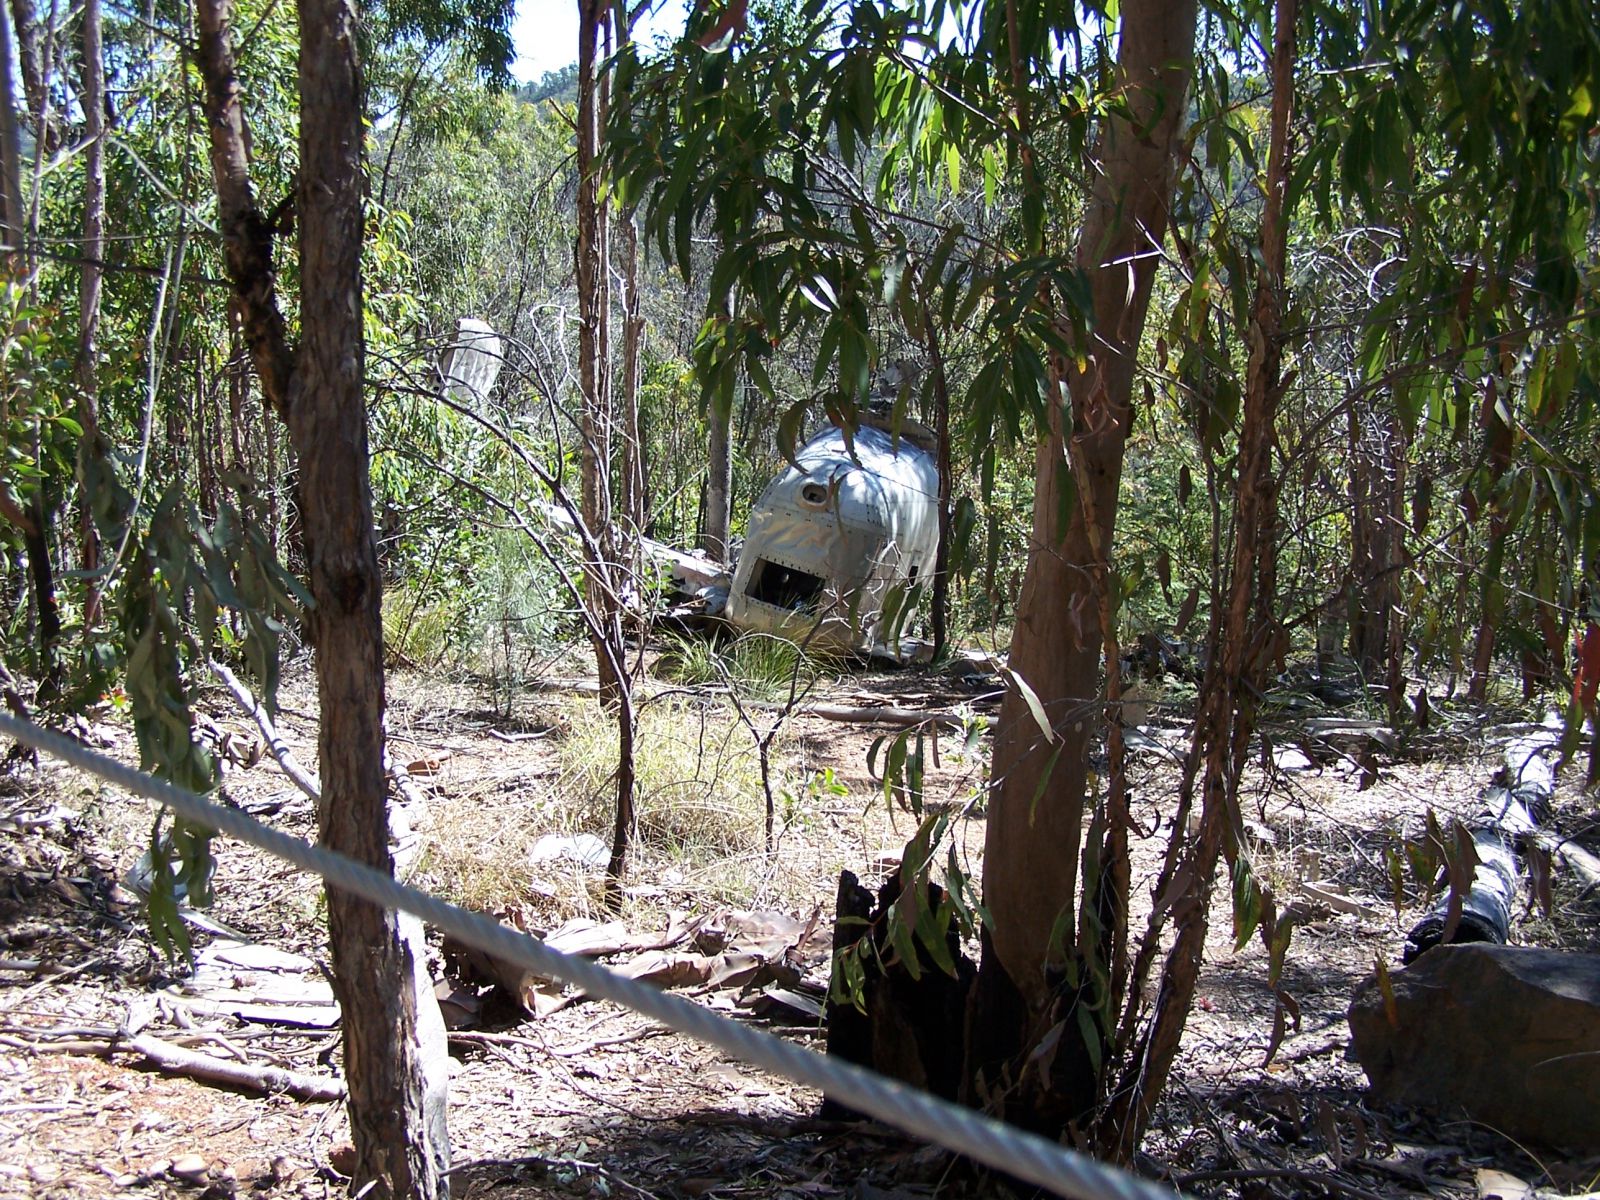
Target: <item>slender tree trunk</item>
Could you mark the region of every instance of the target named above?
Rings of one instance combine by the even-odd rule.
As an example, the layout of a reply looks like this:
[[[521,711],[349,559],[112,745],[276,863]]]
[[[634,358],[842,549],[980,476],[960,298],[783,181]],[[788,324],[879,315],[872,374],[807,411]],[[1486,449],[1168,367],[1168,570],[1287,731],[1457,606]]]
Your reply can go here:
[[[10,101],[18,95],[12,67],[15,54],[11,24],[0,16],[0,85],[5,103],[0,103],[0,200],[3,204],[5,250],[15,272],[21,274],[25,268],[27,214],[21,184],[21,155],[18,107]]]
[[[621,579],[611,483],[613,423],[609,323],[608,221],[601,193],[600,134],[605,118],[608,82],[597,73],[608,39],[610,10],[607,0],[579,0],[578,111],[575,148],[578,172],[576,267],[580,320],[579,347],[583,450],[581,513],[596,548],[595,561],[585,563],[587,622],[600,680],[602,705],[617,719],[618,749],[613,836],[608,868],[608,898],[613,905],[621,902],[620,887],[633,830],[635,719],[622,625]]]
[[[1491,514],[1488,550],[1485,561],[1483,586],[1480,591],[1481,603],[1478,626],[1475,634],[1468,690],[1468,699],[1480,703],[1486,700],[1488,684],[1493,672],[1497,628],[1504,615],[1504,589],[1500,579],[1510,522],[1497,510]]]
[[[1057,1134],[1094,1104],[1098,1081],[1081,1037],[1060,1036],[1056,1052],[1029,1063],[1027,1054],[1067,1012],[1054,1003],[1073,954],[1070,931],[1063,945],[1057,930],[1072,930],[1091,728],[1102,710],[1098,676],[1102,643],[1097,594],[1111,545],[1125,444],[1130,428],[1135,361],[1158,257],[1150,234],[1165,231],[1176,165],[1175,147],[1193,58],[1196,7],[1192,1],[1140,0],[1123,6],[1117,69],[1130,110],[1107,118],[1098,142],[1101,165],[1080,236],[1078,263],[1090,278],[1095,335],[1084,371],[1064,361],[1052,365],[1070,404],[1052,404],[1049,428],[1038,444],[1032,542],[1011,646],[1010,667],[1035,693],[1051,731],[1044,734],[1019,687],[1009,688],[995,734],[983,888],[990,917],[969,1025],[969,1052],[976,1096],[1006,1088],[1008,1117]]]
[[[1356,404],[1350,411],[1351,579],[1354,590],[1350,626],[1350,654],[1366,681],[1388,680],[1392,670],[1390,651],[1403,557],[1403,520],[1400,514],[1404,490],[1405,448],[1402,432],[1394,413],[1381,414],[1375,406]]]
[[[199,0],[196,9],[198,32],[197,57],[205,83],[205,109],[209,133],[209,152],[218,200],[218,213],[226,264],[235,292],[241,327],[268,409],[285,421],[293,354],[277,296],[272,226],[256,202],[249,175],[249,141],[233,50],[229,42],[232,0]]]
[[[622,214],[618,227],[620,233],[624,295],[622,362],[622,394],[620,408],[620,468],[622,479],[620,502],[624,527],[630,537],[635,538],[645,533],[648,520],[645,449],[640,412],[640,375],[644,345],[644,322],[639,284],[639,245],[636,218],[631,209]]]
[[[15,59],[20,71],[21,94],[17,96],[26,112],[35,116],[44,110],[45,71],[42,52],[42,38],[36,9],[31,0],[10,0],[9,7],[15,30]]]
[[[575,266],[579,311],[579,379],[581,391],[581,514],[606,560],[610,560],[614,541],[611,482],[612,405],[609,318],[608,221],[600,187],[599,139],[603,115],[603,81],[598,73],[610,14],[607,0],[580,0],[576,157],[578,182]],[[617,600],[607,561],[585,564],[587,600],[595,629],[604,625]],[[608,656],[597,645],[596,656],[603,690],[612,695],[619,681],[609,677]]]
[[[947,652],[951,560],[953,480],[950,437],[950,397],[948,376],[941,343],[928,300],[924,294],[923,309],[925,342],[930,360],[934,406],[934,432],[937,445],[938,491],[938,538],[930,595],[932,646],[933,661],[942,661]]]
[[[1468,694],[1473,701],[1483,702],[1493,667],[1497,625],[1504,617],[1506,591],[1502,576],[1510,524],[1503,502],[1497,497],[1490,502],[1488,547],[1483,566],[1479,623],[1475,638]],[[1502,415],[1498,401],[1501,382],[1492,375],[1486,382],[1480,417],[1483,434],[1484,458],[1493,482],[1497,484],[1511,465],[1514,431]]]
[[[646,482],[645,444],[641,424],[640,391],[645,329],[639,280],[640,252],[637,217],[631,204],[621,215],[618,225],[623,289],[622,398],[620,408],[620,509],[626,536],[635,540],[646,532],[649,509]],[[632,38],[626,4],[617,9],[617,35],[619,48],[625,48]],[[635,554],[626,555],[631,569],[637,567]]]
[[[707,412],[709,439],[704,521],[699,546],[718,562],[727,563],[729,555],[729,531],[731,515],[732,455],[732,402],[721,398],[720,394],[712,397]]]
[[[272,272],[272,231],[256,204],[248,173],[248,146],[230,37],[230,0],[201,0],[199,51],[225,254],[244,333],[268,404],[286,423],[298,463],[298,496],[306,572],[315,607],[305,615],[307,631],[315,649],[320,702],[319,763],[323,791],[317,814],[322,844],[381,870],[391,870],[384,766],[381,584],[373,531],[363,382],[364,356],[360,258],[363,228],[363,99],[357,53],[357,12],[346,0],[303,0],[300,4],[300,173],[297,193],[303,342],[298,352],[287,343]],[[328,889],[331,958],[342,1015],[357,1189],[380,1200],[446,1196],[448,1156],[442,1026],[428,1020],[430,1003],[420,930],[382,909]],[[435,1046],[423,1045],[424,1030],[433,1032]]]
[[[1208,670],[1191,755],[1203,761],[1201,829],[1176,876],[1189,881],[1173,902],[1174,935],[1149,1028],[1131,1055],[1100,1129],[1102,1150],[1124,1159],[1137,1148],[1164,1087],[1192,1006],[1207,934],[1214,875],[1225,850],[1231,863],[1239,850],[1238,786],[1254,729],[1255,702],[1277,632],[1274,604],[1278,484],[1273,468],[1276,416],[1283,389],[1284,312],[1286,305],[1286,199],[1291,169],[1288,132],[1293,106],[1296,0],[1277,0],[1272,68],[1273,92],[1269,156],[1261,238],[1261,267],[1248,339],[1249,355],[1237,465],[1233,554],[1221,645]],[[1264,913],[1264,924],[1270,929],[1273,913]]]
[[[85,124],[83,262],[80,279],[79,347],[76,374],[78,386],[78,418],[82,431],[79,450],[80,510],[80,566],[88,574],[83,625],[90,630],[98,620],[102,582],[93,576],[100,564],[99,537],[92,514],[91,473],[85,467],[90,457],[101,455],[98,392],[98,340],[103,272],[106,186],[103,147],[105,116],[105,89],[100,0],[85,0],[82,22],[82,103]]]

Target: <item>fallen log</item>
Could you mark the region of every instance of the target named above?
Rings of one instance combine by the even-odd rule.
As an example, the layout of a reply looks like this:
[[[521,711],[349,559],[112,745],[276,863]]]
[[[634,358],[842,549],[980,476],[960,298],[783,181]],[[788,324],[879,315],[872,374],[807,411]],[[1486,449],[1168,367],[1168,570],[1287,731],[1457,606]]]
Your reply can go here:
[[[1436,945],[1481,942],[1503,945],[1509,940],[1511,916],[1520,884],[1517,846],[1525,840],[1536,839],[1553,797],[1554,772],[1541,755],[1551,745],[1547,736],[1519,739],[1508,748],[1497,782],[1486,791],[1477,813],[1467,822],[1473,858],[1470,881],[1464,888],[1453,883],[1409,933],[1401,961],[1408,964]]]
[[[346,1095],[346,1086],[342,1080],[282,1068],[228,1060],[181,1047],[148,1034],[128,1038],[86,1039],[33,1044],[33,1052],[51,1052],[110,1057],[119,1053],[138,1054],[147,1064],[163,1073],[191,1078],[201,1082],[272,1094],[283,1093],[305,1101],[326,1102],[342,1100]]]

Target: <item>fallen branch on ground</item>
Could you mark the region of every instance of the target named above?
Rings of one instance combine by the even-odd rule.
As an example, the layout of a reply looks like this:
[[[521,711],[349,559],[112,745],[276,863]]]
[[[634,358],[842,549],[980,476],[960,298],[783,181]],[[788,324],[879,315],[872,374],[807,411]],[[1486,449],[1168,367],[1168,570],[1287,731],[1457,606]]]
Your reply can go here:
[[[151,1066],[167,1074],[179,1075],[203,1082],[269,1093],[283,1093],[305,1101],[341,1101],[346,1095],[345,1083],[337,1079],[274,1067],[235,1062],[187,1049],[149,1035],[140,1035],[132,1038],[85,1039],[55,1042],[31,1042],[30,1049],[34,1053],[51,1052],[110,1057],[118,1053],[138,1054]]]
[[[1556,854],[1577,875],[1581,878],[1586,889],[1600,888],[1600,858],[1574,842],[1549,833],[1541,832],[1535,836],[1535,843],[1550,853]]]
[[[250,716],[262,734],[270,752],[284,773],[314,802],[320,799],[320,782],[298,762],[262,706],[254,695],[227,667],[214,659],[210,663],[212,671],[231,693],[239,706]]]

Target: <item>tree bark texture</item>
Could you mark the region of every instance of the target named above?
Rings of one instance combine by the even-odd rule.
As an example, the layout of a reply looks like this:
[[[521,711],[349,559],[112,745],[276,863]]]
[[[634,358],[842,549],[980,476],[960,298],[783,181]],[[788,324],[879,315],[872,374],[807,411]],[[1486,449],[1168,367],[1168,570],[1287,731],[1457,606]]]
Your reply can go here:
[[[638,226],[632,210],[624,213],[619,224],[625,293],[623,323],[620,469],[622,474],[621,509],[627,538],[636,539],[646,533],[649,517],[644,437],[641,422],[640,395],[642,358],[645,338],[645,328],[638,274],[639,262]]]
[[[241,325],[268,406],[285,421],[298,463],[297,507],[312,607],[305,624],[315,650],[321,711],[319,833],[323,845],[381,870],[391,871],[384,764],[381,585],[373,530],[364,395],[363,299],[360,269],[364,191],[362,101],[355,7],[344,0],[304,0],[300,5],[300,171],[297,195],[303,341],[298,350],[288,344],[272,266],[272,227],[258,208],[250,181],[248,143],[230,34],[231,0],[199,0],[199,57],[226,261]],[[444,1042],[422,964],[420,929],[404,928],[396,916],[329,888],[330,950],[342,1016],[357,1188],[378,1199],[445,1196],[448,1159],[443,1061],[418,1043],[427,1032]]]
[[[1396,664],[1391,663],[1392,627],[1399,619],[1396,611],[1404,549],[1405,446],[1399,421],[1393,411],[1357,403],[1350,412],[1351,574],[1355,591],[1350,616],[1350,653],[1367,681],[1388,680]]]
[[[49,103],[47,92],[47,70],[45,56],[46,31],[31,0],[9,0],[15,31],[15,54],[20,73],[22,107],[29,117],[31,130],[40,139],[47,154],[57,149],[59,141],[58,131],[45,119]]]
[[[608,222],[601,194],[600,132],[605,120],[607,81],[599,72],[609,32],[610,8],[605,0],[580,0],[576,153],[578,181],[575,269],[579,300],[579,373],[581,392],[582,477],[581,514],[594,550],[584,568],[588,629],[597,664],[603,705],[616,716],[618,732],[618,765],[614,777],[616,798],[612,842],[607,871],[608,900],[617,905],[634,823],[634,753],[635,717],[626,665],[626,647],[622,628],[621,577],[611,483],[613,415],[609,320]]]
[[[1070,406],[1053,405],[1048,433],[1038,441],[1032,538],[1010,653],[1011,667],[1038,697],[1051,731],[1045,736],[1019,688],[1009,688],[996,730],[985,850],[984,895],[990,917],[968,1035],[977,1098],[1019,1083],[1011,1067],[1060,1019],[1050,1011],[1072,946],[1051,945],[1058,920],[1074,908],[1087,776],[1087,747],[1101,708],[1098,679],[1102,643],[1096,591],[1112,538],[1138,349],[1175,177],[1175,147],[1193,60],[1195,4],[1140,0],[1124,5],[1117,70],[1130,108],[1126,115],[1108,116],[1098,140],[1099,172],[1080,235],[1077,261],[1091,281],[1093,334],[1085,370],[1056,363]],[[1085,1095],[1082,1061],[1027,1073],[1055,1098],[1011,1091],[1008,1116],[1056,1133],[1093,1101],[1092,1079]],[[1080,1042],[1072,1025],[1060,1046]],[[1050,1076],[1061,1073],[1078,1075],[1072,1083]]]
[[[1207,933],[1214,876],[1224,852],[1231,864],[1239,852],[1238,784],[1250,748],[1256,701],[1278,631],[1274,615],[1278,482],[1273,469],[1276,417],[1284,385],[1282,377],[1286,275],[1286,195],[1290,179],[1289,128],[1293,105],[1296,0],[1277,0],[1272,68],[1273,92],[1268,163],[1261,235],[1261,263],[1248,335],[1249,353],[1236,472],[1234,537],[1221,644],[1206,674],[1191,756],[1202,760],[1200,835],[1187,846],[1174,880],[1186,880],[1171,904],[1176,933],[1165,963],[1152,1016],[1110,1095],[1110,1109],[1100,1124],[1100,1149],[1125,1160],[1138,1146],[1171,1069],[1194,998]],[[1263,900],[1262,925],[1270,938],[1274,918],[1269,900]]]
[[[599,143],[603,119],[602,80],[599,71],[610,8],[604,0],[580,0],[576,153],[578,180],[575,269],[579,306],[579,376],[582,393],[582,510],[586,524],[599,535],[610,520],[608,485],[611,421],[608,236],[606,209],[600,194]]]
[[[226,261],[243,332],[267,406],[281,419],[287,421],[289,387],[295,361],[277,296],[272,225],[258,206],[249,177],[249,142],[234,52],[230,40],[232,0],[199,0],[195,9],[198,29],[197,60],[205,85],[204,109],[208,128],[208,144]]]
[[[952,540],[953,471],[950,438],[950,395],[948,375],[940,339],[929,298],[923,294],[924,341],[929,357],[934,408],[934,430],[937,447],[938,487],[938,538],[930,595],[932,649],[934,662],[942,661],[947,649]]]
[[[21,156],[18,108],[9,103],[0,106],[0,199],[3,203],[6,255],[14,261],[13,270],[20,274],[23,269],[23,254],[26,244],[27,216],[21,185]],[[17,95],[12,68],[15,51],[10,23],[0,16],[0,84],[6,96]]]
[[[717,562],[726,564],[729,554],[729,531],[731,514],[732,456],[732,404],[715,395],[708,404],[707,419],[709,430],[705,515],[699,546]]]
[[[321,841],[379,870],[391,871],[383,748],[384,687],[380,579],[371,508],[364,382],[363,302],[360,263],[363,233],[363,99],[357,52],[357,13],[349,0],[301,0],[299,81],[301,104],[298,206],[302,339],[289,392],[289,430],[298,458],[307,574],[315,606],[308,619],[317,661],[320,706],[319,759],[323,794],[318,812]],[[375,1198],[445,1195],[448,1148],[441,1080],[431,1080],[417,1051],[420,1015],[416,983],[420,942],[401,937],[398,915],[329,887],[329,923],[335,987],[344,1017],[343,1038],[358,1186],[371,1181]]]

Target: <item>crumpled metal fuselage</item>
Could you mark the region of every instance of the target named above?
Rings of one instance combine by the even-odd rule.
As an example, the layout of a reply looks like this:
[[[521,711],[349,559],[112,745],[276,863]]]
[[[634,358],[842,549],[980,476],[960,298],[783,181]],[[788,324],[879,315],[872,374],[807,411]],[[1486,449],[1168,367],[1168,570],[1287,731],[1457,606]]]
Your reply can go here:
[[[884,621],[885,610],[904,608],[906,594],[933,570],[938,540],[938,472],[932,453],[909,439],[865,424],[853,434],[853,456],[841,429],[829,427],[817,432],[796,456],[801,469],[789,466],[769,484],[751,513],[725,613],[735,627],[780,635],[813,648],[849,653],[880,653],[897,632]]]

